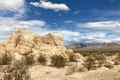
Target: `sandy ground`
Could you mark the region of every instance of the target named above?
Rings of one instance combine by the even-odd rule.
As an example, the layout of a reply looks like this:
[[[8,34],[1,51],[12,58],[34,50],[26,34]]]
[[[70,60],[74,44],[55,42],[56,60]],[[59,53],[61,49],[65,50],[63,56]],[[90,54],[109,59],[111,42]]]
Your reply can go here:
[[[106,69],[102,69],[101,67],[101,69],[85,72],[77,72],[70,75],[66,75],[66,70],[65,68],[59,69],[51,67],[47,67],[38,65],[36,66],[34,66],[29,69],[29,70],[31,77],[32,80],[120,80],[120,65],[119,67],[115,67],[115,68],[110,70]]]

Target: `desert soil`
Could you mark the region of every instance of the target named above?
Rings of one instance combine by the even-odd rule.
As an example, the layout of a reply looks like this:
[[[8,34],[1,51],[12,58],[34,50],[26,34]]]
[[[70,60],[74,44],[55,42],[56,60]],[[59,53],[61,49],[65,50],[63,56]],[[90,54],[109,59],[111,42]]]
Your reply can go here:
[[[66,75],[66,70],[65,68],[57,69],[59,68],[48,67],[37,65],[35,66],[33,66],[29,68],[29,72],[31,76],[31,79],[34,80],[120,80],[120,66],[114,68],[110,70],[108,69],[101,68],[97,70],[95,70],[84,72],[76,72],[70,75]]]

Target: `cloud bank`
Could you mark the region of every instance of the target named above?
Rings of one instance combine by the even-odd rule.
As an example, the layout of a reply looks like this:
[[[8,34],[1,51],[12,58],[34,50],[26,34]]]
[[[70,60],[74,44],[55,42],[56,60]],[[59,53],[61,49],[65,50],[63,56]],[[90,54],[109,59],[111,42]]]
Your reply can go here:
[[[3,39],[9,38],[7,37],[11,35],[10,34],[16,30],[18,28],[23,28],[31,30],[35,30],[35,29],[39,31],[43,28],[44,28],[44,27],[46,24],[47,23],[41,20],[28,20],[30,21],[19,20],[8,18],[3,18],[5,19],[1,18],[0,19],[0,29],[1,27],[0,32],[0,40],[5,40]]]
[[[25,0],[0,0],[0,10],[4,10],[17,11],[22,8],[24,7]]]
[[[119,34],[114,33],[110,34],[107,32],[92,30],[91,32],[87,32],[83,33],[80,31],[75,31],[64,29],[58,30],[60,29],[56,30],[51,30],[47,28],[48,26],[48,25],[45,21],[39,20],[26,20],[28,21],[23,20],[19,20],[8,18],[3,18],[5,19],[0,18],[0,29],[1,27],[0,34],[1,34],[0,39],[2,40],[6,40],[4,39],[8,38],[9,35],[17,29],[15,28],[26,28],[31,30],[36,33],[40,35],[42,35],[46,34],[50,32],[56,32],[63,33],[64,35],[64,37],[66,44],[70,42],[85,43],[107,43],[114,42],[118,42],[120,41]],[[82,27],[84,27],[83,25]],[[76,28],[75,26],[74,28]]]
[[[109,31],[107,30],[115,32],[120,32],[119,28],[120,30],[120,21],[99,21],[97,22],[92,22],[80,23],[77,25],[81,28],[86,28],[94,30],[98,30],[102,31],[106,30]]]
[[[25,6],[26,1],[24,0],[0,0],[0,13],[1,11],[0,16],[1,18],[2,16],[5,17],[17,18],[21,18],[25,13],[26,9],[26,4]]]

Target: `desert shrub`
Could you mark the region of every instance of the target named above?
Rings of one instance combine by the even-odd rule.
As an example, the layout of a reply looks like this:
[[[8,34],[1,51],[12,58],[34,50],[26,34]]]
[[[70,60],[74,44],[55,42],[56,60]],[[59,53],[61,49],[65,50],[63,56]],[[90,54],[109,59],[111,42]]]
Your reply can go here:
[[[116,58],[114,60],[115,65],[120,65],[120,54],[119,52],[116,56]]]
[[[68,62],[68,65],[66,67],[66,75],[70,75],[75,72],[83,72],[88,71],[86,67],[82,64],[78,62]]]
[[[104,63],[105,65],[106,60],[106,56],[103,54],[98,54],[100,55],[95,55],[95,59],[98,60],[98,61],[101,67]]]
[[[0,58],[0,65],[7,65],[11,63],[12,59],[11,55],[7,54],[2,54],[2,56]]]
[[[55,55],[51,57],[51,60],[52,66],[59,67],[64,67],[65,66],[67,61],[63,56],[59,55]]]
[[[89,56],[85,62],[85,64],[84,64],[87,69],[89,70],[95,68],[94,64],[95,66],[95,61],[94,57],[90,56]]]
[[[5,65],[7,66],[3,66],[1,71],[0,72],[2,75],[0,78],[0,80],[30,80],[30,78],[27,72],[27,66],[23,65],[25,66],[18,65],[20,66],[16,65],[18,66],[14,65]]]
[[[34,56],[32,55],[26,55],[25,58],[25,64],[28,65],[33,65],[35,63],[34,58]]]
[[[43,65],[45,65],[47,61],[45,56],[44,55],[40,55],[38,58],[38,62]]]
[[[21,61],[17,60],[13,62],[15,63],[10,64],[12,65],[18,69],[19,69],[24,66],[29,66],[27,65],[26,64],[26,63],[24,59]]]
[[[102,54],[92,54],[88,56],[87,57],[87,58],[84,65],[85,65],[85,66],[88,70],[95,69],[101,67],[105,64],[106,60],[106,57]]]

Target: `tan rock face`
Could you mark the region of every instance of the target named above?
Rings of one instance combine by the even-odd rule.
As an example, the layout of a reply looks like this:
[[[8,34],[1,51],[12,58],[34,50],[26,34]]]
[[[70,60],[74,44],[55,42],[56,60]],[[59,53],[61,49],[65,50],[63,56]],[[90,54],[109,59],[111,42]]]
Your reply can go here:
[[[22,56],[31,55],[31,54],[35,56],[37,55],[41,55],[41,54],[45,56],[47,56],[47,58],[51,58],[49,57],[56,55],[60,56],[59,55],[69,60],[69,56],[66,52],[67,49],[64,46],[64,38],[62,34],[58,33],[50,33],[44,36],[40,36],[36,35],[29,31],[24,29],[19,29],[14,33],[12,35],[6,43],[4,43],[4,46],[0,46],[0,53],[7,53],[5,52],[6,50],[8,54],[9,53],[14,56],[15,54],[16,53],[22,55]]]
[[[12,52],[10,51],[15,52],[17,52],[21,54],[27,54],[31,52],[31,49],[33,45],[32,43],[32,39],[34,38],[32,33],[26,30],[17,30],[10,38],[6,43],[5,45],[8,52]]]
[[[48,35],[41,37],[38,36],[34,38],[34,42],[37,44],[44,44],[56,46],[64,46],[64,39],[62,35],[63,34],[53,33],[49,33]]]
[[[6,49],[4,45],[1,44],[0,47],[0,54],[2,54],[6,53]]]
[[[12,35],[6,43],[0,46],[0,53],[10,53],[10,54],[13,58],[14,59],[21,61],[23,61],[21,60],[27,56],[32,55],[33,55],[33,59],[34,61],[38,61],[39,60],[39,56],[41,56],[41,55],[45,57],[47,61],[46,64],[46,66],[48,62],[49,64],[47,65],[51,65],[50,62],[51,64],[53,60],[52,59],[54,56],[61,57],[67,61],[71,61],[70,60],[71,55],[75,61],[80,61],[78,62],[83,63],[82,60],[82,59],[79,53],[74,54],[74,53],[71,48],[70,50],[65,48],[64,45],[64,39],[63,34],[57,33],[50,33],[44,36],[40,36],[36,35],[29,31],[27,30],[22,29],[18,30],[14,33]]]
[[[57,33],[50,33],[46,36],[49,38],[51,38],[54,44],[54,45],[59,46],[64,46],[64,39],[63,34]]]
[[[28,55],[26,54],[32,53],[32,48],[24,45],[20,45],[16,47],[16,52],[17,52],[23,55]]]

